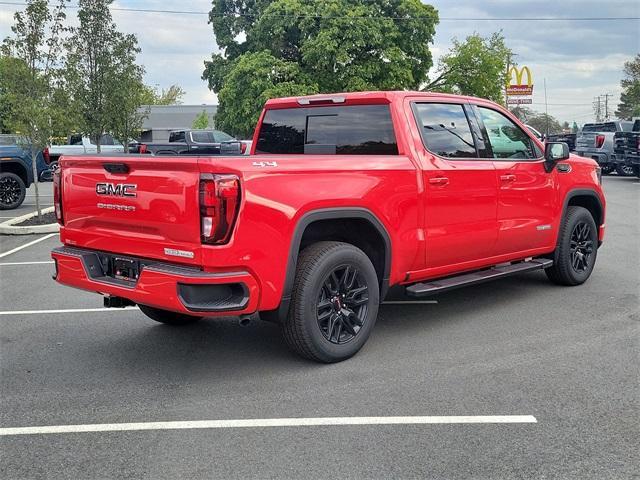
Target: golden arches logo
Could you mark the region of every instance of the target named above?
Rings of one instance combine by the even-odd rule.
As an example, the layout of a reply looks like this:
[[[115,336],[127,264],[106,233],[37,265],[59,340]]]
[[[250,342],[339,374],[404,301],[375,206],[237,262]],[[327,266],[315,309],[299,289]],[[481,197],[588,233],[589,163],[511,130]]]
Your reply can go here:
[[[507,85],[527,85],[528,87],[532,87],[532,77],[530,69],[526,66],[524,66],[520,69],[516,66],[512,66],[508,72],[508,81]],[[523,75],[525,72],[526,74],[527,83],[525,84],[522,83]],[[515,82],[511,82],[514,78],[514,72],[515,74]]]

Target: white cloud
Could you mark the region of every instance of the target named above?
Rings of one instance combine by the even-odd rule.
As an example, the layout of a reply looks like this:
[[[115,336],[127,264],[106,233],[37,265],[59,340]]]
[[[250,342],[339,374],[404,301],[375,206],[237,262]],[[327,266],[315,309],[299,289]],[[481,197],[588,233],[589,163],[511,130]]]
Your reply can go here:
[[[626,0],[524,0],[433,0],[424,2],[434,4],[443,20],[436,28],[437,34],[432,49],[435,62],[450,47],[453,36],[461,39],[475,32],[486,35],[501,29],[508,44],[518,55],[515,60],[521,65],[528,65],[532,69],[535,85],[534,108],[544,110],[543,78],[547,80],[549,112],[564,121],[580,116],[587,121],[594,96],[606,93],[619,95],[622,64],[640,50],[638,22],[621,21],[617,22],[510,22],[450,20],[444,18],[548,17],[621,16],[621,12],[640,16],[640,3]],[[215,96],[201,79],[204,61],[217,49],[213,33],[206,15],[187,15],[113,11],[113,17],[122,31],[136,34],[142,49],[139,59],[146,69],[145,81],[149,84],[164,87],[176,82],[186,90],[185,102],[197,104],[216,102]],[[211,0],[182,0],[178,2],[159,0],[117,0],[113,5],[117,7],[199,11],[206,12],[211,8]],[[0,39],[10,34],[13,13],[18,7],[3,5],[0,11]],[[75,23],[75,9],[68,12],[71,23]],[[559,103],[576,105],[550,105]]]

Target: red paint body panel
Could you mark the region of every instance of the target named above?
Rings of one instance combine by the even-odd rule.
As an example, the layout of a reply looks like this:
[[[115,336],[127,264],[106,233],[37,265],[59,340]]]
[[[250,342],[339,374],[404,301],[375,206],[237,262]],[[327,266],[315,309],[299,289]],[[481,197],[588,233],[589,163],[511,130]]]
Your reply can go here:
[[[571,157],[571,173],[545,172],[542,161],[508,162],[485,159],[445,159],[431,153],[424,147],[410,108],[411,100],[485,104],[513,117],[492,103],[468,97],[410,92],[365,92],[345,95],[344,105],[389,103],[400,155],[254,155],[260,128],[255,133],[251,155],[230,157],[65,157],[60,161],[62,176],[62,200],[65,222],[59,235],[64,245],[199,267],[205,272],[247,272],[244,279],[251,293],[248,306],[235,314],[277,309],[283,297],[291,246],[298,221],[307,213],[318,209],[357,208],[369,210],[385,228],[391,243],[389,285],[404,284],[547,253],[554,250],[565,199],[572,189],[592,190],[605,205],[593,160]],[[242,199],[230,242],[223,245],[204,245],[200,239],[199,178],[204,173],[238,175]],[[99,283],[88,278],[79,259],[54,255],[58,263],[57,280],[61,283],[175,311],[187,311],[176,297],[176,282],[185,280],[142,271],[135,290]],[[110,199],[95,194],[98,182],[135,184],[137,197]],[[298,98],[268,100],[265,109],[298,107]],[[104,163],[126,163],[131,170],[126,174],[112,174],[103,169]],[[113,210],[110,206],[135,207],[133,211]],[[166,249],[183,252],[184,256],[168,254]]]

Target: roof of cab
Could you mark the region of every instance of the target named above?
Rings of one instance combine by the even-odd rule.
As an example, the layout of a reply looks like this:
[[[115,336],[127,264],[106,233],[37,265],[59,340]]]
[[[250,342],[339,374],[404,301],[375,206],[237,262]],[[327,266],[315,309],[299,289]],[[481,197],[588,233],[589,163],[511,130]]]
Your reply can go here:
[[[360,104],[383,103],[389,103],[409,97],[441,98],[462,101],[488,102],[488,100],[474,97],[433,92],[411,91],[367,91],[365,92],[358,92],[322,94],[271,99],[266,102],[265,108],[287,108],[303,106],[307,106],[311,104],[321,105],[334,104]]]

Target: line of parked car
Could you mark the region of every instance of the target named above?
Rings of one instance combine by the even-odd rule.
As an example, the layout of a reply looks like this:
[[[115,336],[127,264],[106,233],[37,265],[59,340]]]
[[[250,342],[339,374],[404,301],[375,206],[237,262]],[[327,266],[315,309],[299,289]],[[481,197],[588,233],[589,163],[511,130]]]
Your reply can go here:
[[[585,124],[576,139],[576,151],[578,155],[594,159],[600,165],[603,174],[609,174],[614,172],[622,176],[639,176],[638,167],[638,132],[640,128],[639,121],[611,121],[607,122]]]
[[[239,155],[248,153],[251,142],[237,140],[232,136],[217,130],[187,130],[172,131],[168,143],[143,143],[132,141],[126,146],[129,153],[164,155]],[[17,208],[23,203],[27,190],[33,182],[31,151],[26,141],[18,135],[0,134],[0,210],[8,210]],[[50,181],[60,157],[67,155],[97,154],[97,146],[89,137],[78,134],[68,135],[65,144],[53,144],[38,153],[36,159],[37,173],[39,181]],[[109,134],[105,134],[100,139],[101,153],[111,155],[125,153],[125,147]]]

